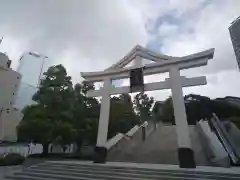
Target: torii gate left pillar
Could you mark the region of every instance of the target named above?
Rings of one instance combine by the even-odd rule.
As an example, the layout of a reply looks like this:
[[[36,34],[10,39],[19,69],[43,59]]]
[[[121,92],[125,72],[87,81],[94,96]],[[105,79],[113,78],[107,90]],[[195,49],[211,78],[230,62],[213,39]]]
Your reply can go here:
[[[111,79],[107,78],[108,79],[105,79],[103,84],[101,105],[99,121],[98,125],[98,129],[97,142],[95,149],[95,153],[94,162],[99,163],[105,162],[107,154],[106,144],[108,132],[108,128],[110,111],[110,99],[111,99],[109,91],[112,85]]]
[[[110,101],[111,97],[110,96],[111,92],[111,88],[113,88],[112,84],[112,80],[110,78],[106,78],[104,81],[102,91],[102,98],[101,103],[100,116],[98,125],[98,129],[97,142],[95,149],[95,153],[94,162],[99,163],[105,162],[105,161],[107,154],[106,144],[108,132],[108,128],[110,111]],[[141,67],[142,65],[142,60],[140,57],[136,57],[135,62],[135,67]]]

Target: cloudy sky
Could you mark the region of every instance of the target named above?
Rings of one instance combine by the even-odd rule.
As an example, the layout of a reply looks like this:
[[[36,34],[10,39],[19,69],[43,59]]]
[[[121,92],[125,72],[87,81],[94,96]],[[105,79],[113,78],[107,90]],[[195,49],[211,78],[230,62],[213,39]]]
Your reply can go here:
[[[20,0],[0,0],[0,36],[4,36],[3,42],[0,46],[0,51],[7,53],[13,62],[12,67],[16,69],[19,58],[25,51],[35,51],[49,56],[48,64],[57,64],[61,63],[67,68],[68,72],[73,78],[74,82],[80,81],[80,72],[102,70],[116,62],[128,52],[136,45],[139,44],[157,52],[173,56],[183,56],[210,48],[215,48],[215,56],[206,67],[186,71],[181,74],[191,77],[202,75],[207,75],[208,85],[199,87],[189,88],[184,88],[184,93],[194,93],[209,96],[213,98],[227,96],[240,96],[240,73],[238,69],[231,42],[228,30],[229,25],[236,17],[240,16],[240,0]],[[151,93],[158,100],[162,100],[171,94],[169,91],[156,91]],[[156,80],[156,77],[148,77],[146,81]]]

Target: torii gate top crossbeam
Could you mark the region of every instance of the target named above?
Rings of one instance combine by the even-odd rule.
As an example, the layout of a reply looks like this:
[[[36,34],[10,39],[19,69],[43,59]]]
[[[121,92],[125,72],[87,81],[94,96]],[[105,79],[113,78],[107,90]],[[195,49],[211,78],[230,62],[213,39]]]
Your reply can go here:
[[[139,45],[137,45],[126,55],[116,63],[104,70],[107,71],[115,69],[123,68],[125,66],[138,56],[142,58],[148,59],[155,62],[158,62],[166,60],[172,60],[179,59],[179,57],[174,57],[161,54],[157,53],[154,52],[143,47]]]
[[[210,49],[205,51],[187,56],[186,56],[172,60],[165,61],[154,63],[148,64],[144,66],[144,75],[149,75],[166,72],[169,71],[170,67],[174,66],[181,70],[181,69],[185,69],[202,66],[207,65],[208,60],[213,58],[214,50],[215,49]],[[130,70],[135,68],[136,67],[132,67],[128,68],[124,68],[112,69],[107,71],[89,72],[83,72],[81,73],[82,77],[89,81],[96,82],[102,81],[107,78],[111,79],[115,79],[128,78],[129,76],[129,72]]]

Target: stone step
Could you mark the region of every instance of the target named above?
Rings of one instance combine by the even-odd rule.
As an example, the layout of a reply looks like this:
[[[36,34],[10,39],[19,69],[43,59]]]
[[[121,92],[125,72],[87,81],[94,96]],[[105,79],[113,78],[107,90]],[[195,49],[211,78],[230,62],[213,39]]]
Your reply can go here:
[[[137,170],[130,172],[124,171],[118,172],[120,171],[115,171],[102,170],[98,170],[96,171],[92,169],[81,169],[67,170],[55,168],[49,168],[43,169],[44,168],[39,169],[35,168],[34,169],[30,169],[23,172],[25,173],[29,173],[27,172],[33,173],[54,174],[62,175],[77,176],[77,177],[82,176],[90,174],[93,175],[113,176],[131,178],[140,178],[153,179],[157,179],[162,177],[166,178],[170,178],[194,179],[198,178],[207,179],[214,179],[217,177],[218,180],[223,180],[228,179],[235,180],[240,179],[239,177],[233,177],[225,176],[217,175],[219,176],[213,175],[199,174],[179,172],[175,172],[171,173],[162,171],[163,172],[156,172],[152,174],[151,173],[153,172],[149,171],[145,171]]]
[[[108,152],[108,156],[107,157],[108,161],[128,162],[143,163],[168,164],[177,165],[179,164],[178,155],[178,147],[176,130],[176,126],[174,125],[169,126],[161,125],[157,130],[153,132],[149,138],[145,142],[140,138],[135,136],[129,140],[123,140],[118,143],[117,146],[112,147]],[[200,137],[196,130],[195,126],[189,126],[189,130],[191,142],[192,149],[194,152],[195,160],[197,166],[211,166],[205,155],[204,150],[200,143]]]
[[[134,169],[126,169],[96,168],[91,168],[82,166],[80,167],[57,166],[50,166],[48,167],[30,167],[32,168],[26,170],[25,172],[41,172],[45,173],[58,172],[76,175],[83,173],[101,174],[106,175],[113,175],[111,174],[122,176],[132,177],[136,177],[141,176],[141,177],[145,176],[149,178],[149,179],[161,176],[169,175],[176,177],[186,177],[211,178],[218,177],[218,179],[220,179],[225,180],[226,178],[231,179],[240,179],[240,175],[220,174],[213,174],[194,172],[188,172],[178,171],[168,170],[164,170]]]
[[[60,170],[69,170],[67,171],[76,170],[90,170],[98,172],[101,171],[115,172],[134,173],[136,172],[142,174],[154,174],[158,175],[170,173],[170,174],[177,175],[195,176],[197,175],[201,176],[202,175],[208,177],[212,177],[219,176],[217,177],[227,178],[240,179],[240,174],[221,173],[207,172],[203,172],[192,170],[193,171],[189,170],[188,171],[179,169],[178,170],[154,169],[144,168],[124,167],[108,166],[104,165],[88,164],[75,164],[55,163],[50,162],[46,163],[40,164],[36,167],[35,166],[29,167],[34,169],[39,168],[46,169],[52,169],[57,168]]]
[[[55,179],[51,179],[49,178],[45,179],[47,178],[35,177],[25,175],[21,175],[17,176],[10,175],[8,176],[4,177],[8,179],[12,179],[15,180],[13,179],[26,180],[57,180]]]
[[[6,178],[16,180],[178,180],[227,180],[236,180],[240,179],[240,174],[224,173],[220,173],[202,172],[194,170],[178,169],[157,169],[145,167],[144,168],[134,167],[135,166],[128,167],[121,164],[117,166],[118,165],[95,164],[76,162],[45,162],[43,163],[26,168],[21,172],[17,172],[11,176],[7,176]]]
[[[46,177],[48,178],[44,177],[45,178],[40,177],[36,177],[25,175],[16,175],[12,176],[6,176],[7,179],[18,180],[57,180],[60,178],[54,179],[56,178],[50,178]],[[89,178],[79,177],[78,180],[96,180],[93,178]]]
[[[43,173],[27,172],[23,172],[21,173],[15,173],[16,178],[17,177],[20,175],[21,177],[22,175],[27,176],[37,177],[46,178],[46,180],[47,180],[47,178],[62,180],[80,180],[83,178],[93,179],[102,180],[138,180],[150,180],[147,178],[143,178],[141,177],[137,178],[125,177],[121,177],[113,175],[100,175],[89,173],[83,173],[76,175],[71,174],[69,175],[64,174],[60,173],[61,172],[54,174],[56,173],[47,174]],[[166,175],[166,177],[158,178],[160,180],[165,180],[163,179],[169,180],[173,180],[172,178],[168,178]]]

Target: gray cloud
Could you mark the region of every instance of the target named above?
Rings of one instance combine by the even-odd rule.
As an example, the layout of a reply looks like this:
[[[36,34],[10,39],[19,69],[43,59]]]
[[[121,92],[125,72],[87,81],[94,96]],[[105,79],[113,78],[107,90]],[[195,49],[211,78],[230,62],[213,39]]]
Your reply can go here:
[[[79,71],[92,71],[104,69],[117,61],[129,51],[137,44],[145,45],[153,39],[163,46],[158,50],[169,55],[176,55],[181,56],[200,51],[212,47],[216,48],[215,58],[209,62],[207,67],[185,71],[181,74],[188,76],[207,75],[209,84],[203,87],[186,89],[185,92],[193,92],[200,93],[211,96],[240,95],[236,90],[239,84],[235,83],[234,78],[238,76],[237,65],[229,36],[228,27],[230,22],[239,15],[240,0],[172,0],[166,1],[150,0],[123,0],[119,1],[107,0],[18,0],[0,0],[0,36],[5,36],[4,42],[0,46],[0,51],[6,51],[13,61],[13,67],[17,66],[19,57],[23,52],[31,50],[45,54],[50,57],[48,64],[52,64],[63,63],[76,82],[80,77]],[[160,99],[167,97],[170,91],[163,91],[150,93]],[[152,30],[160,19],[163,23],[158,26],[155,34],[148,34],[150,28]],[[223,81],[227,81],[228,77],[230,79],[225,87]],[[149,82],[157,77],[153,78],[147,78]],[[175,18],[174,23],[169,17]],[[217,93],[211,93],[216,90],[220,91]]]
[[[31,49],[48,55],[54,63],[60,63],[63,61],[67,66],[72,67],[72,64],[79,67],[78,71],[102,69],[121,58],[126,53],[134,46],[139,43],[145,46],[147,39],[147,35],[141,18],[138,14],[127,1],[116,1],[106,0],[100,1],[88,0],[84,1],[72,0],[68,1],[64,0],[25,0],[21,1],[9,0],[1,0],[0,12],[6,16],[1,16],[0,21],[0,34],[13,38],[17,41],[21,41],[24,46],[20,47],[18,51],[23,51]],[[67,54],[75,59],[68,59]]]

